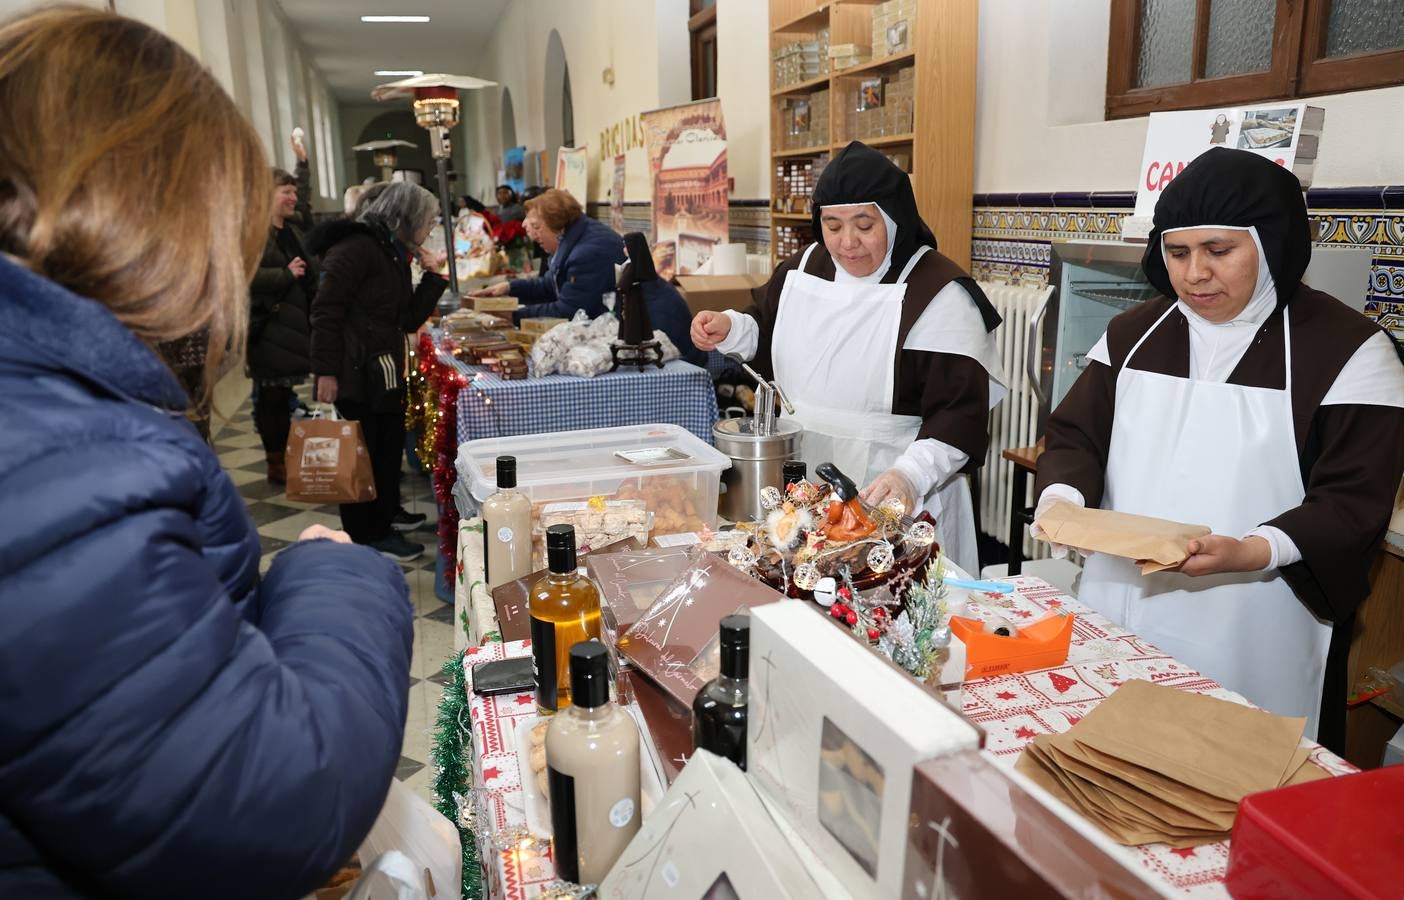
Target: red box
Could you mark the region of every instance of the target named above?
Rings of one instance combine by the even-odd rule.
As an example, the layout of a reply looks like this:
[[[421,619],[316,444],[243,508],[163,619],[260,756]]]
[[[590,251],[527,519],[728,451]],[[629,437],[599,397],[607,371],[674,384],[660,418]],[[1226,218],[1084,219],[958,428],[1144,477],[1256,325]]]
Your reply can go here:
[[[1260,898],[1398,898],[1404,893],[1404,765],[1326,779],[1251,795],[1241,800],[1233,833],[1226,884],[1235,900],[1256,900]]]

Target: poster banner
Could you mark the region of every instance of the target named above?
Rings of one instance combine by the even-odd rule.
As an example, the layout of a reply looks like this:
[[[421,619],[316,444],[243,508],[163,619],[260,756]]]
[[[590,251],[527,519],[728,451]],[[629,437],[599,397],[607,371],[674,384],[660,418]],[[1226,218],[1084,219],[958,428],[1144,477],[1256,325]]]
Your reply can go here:
[[[583,207],[587,200],[587,177],[588,151],[586,147],[570,148],[562,147],[557,150],[557,160],[554,187],[564,190],[571,194]]]
[[[525,174],[525,168],[526,150],[525,145],[504,150],[504,160],[505,178],[503,182],[519,194],[526,189]]]
[[[620,154],[614,158],[613,178],[610,196],[610,225],[616,232],[624,233],[624,208],[626,155]]]
[[[550,166],[549,151],[543,150],[534,152],[529,159],[529,172],[535,172],[529,180],[531,185],[547,188],[552,187],[552,170]]]
[[[650,165],[652,192],[654,258],[660,275],[689,274],[709,259],[715,247],[728,241],[728,186],[726,134],[719,100],[711,99],[643,113],[641,119]]]

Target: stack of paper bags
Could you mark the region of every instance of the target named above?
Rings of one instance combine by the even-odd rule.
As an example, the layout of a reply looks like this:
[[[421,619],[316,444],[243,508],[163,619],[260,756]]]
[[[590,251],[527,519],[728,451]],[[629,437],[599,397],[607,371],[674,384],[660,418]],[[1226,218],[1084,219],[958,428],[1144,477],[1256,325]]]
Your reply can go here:
[[[1249,794],[1327,777],[1326,773],[1307,760],[1311,748],[1301,742],[1305,719],[1276,716],[1248,706],[1138,680],[1126,682],[1065,734],[1038,736],[1026,747],[1015,768],[1105,831],[1113,839],[1127,846],[1160,842],[1179,849],[1228,839],[1240,799]]]
[[[1052,505],[1037,521],[1045,540],[1084,551],[1101,552],[1138,561],[1143,575],[1176,567],[1189,557],[1188,543],[1212,532],[1207,526],[1184,524],[1156,518],[1078,506],[1067,502],[1059,502]]]

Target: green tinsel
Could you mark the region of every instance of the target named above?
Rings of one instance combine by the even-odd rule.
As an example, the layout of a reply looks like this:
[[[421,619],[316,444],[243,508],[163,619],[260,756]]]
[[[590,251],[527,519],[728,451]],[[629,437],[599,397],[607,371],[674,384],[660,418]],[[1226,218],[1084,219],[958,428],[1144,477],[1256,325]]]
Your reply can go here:
[[[472,829],[464,825],[454,796],[467,797],[471,795],[471,767],[469,762],[472,746],[471,730],[464,730],[460,723],[468,723],[468,705],[461,654],[454,652],[441,669],[449,680],[445,685],[440,703],[431,758],[436,774],[432,787],[438,811],[448,818],[458,828],[462,850],[462,897],[466,900],[480,900],[484,897],[478,851]]]

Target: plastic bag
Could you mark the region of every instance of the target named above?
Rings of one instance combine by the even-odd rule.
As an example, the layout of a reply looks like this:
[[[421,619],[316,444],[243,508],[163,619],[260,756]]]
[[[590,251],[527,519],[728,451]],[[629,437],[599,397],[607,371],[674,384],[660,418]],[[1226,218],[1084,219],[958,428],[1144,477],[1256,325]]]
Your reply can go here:
[[[580,377],[592,377],[609,371],[612,365],[611,351],[596,344],[586,344],[569,349],[564,370],[568,374]]]
[[[442,900],[461,897],[462,875],[461,849],[458,831],[451,822],[401,782],[392,781],[384,806],[359,850],[359,855],[366,868],[350,900]]]

